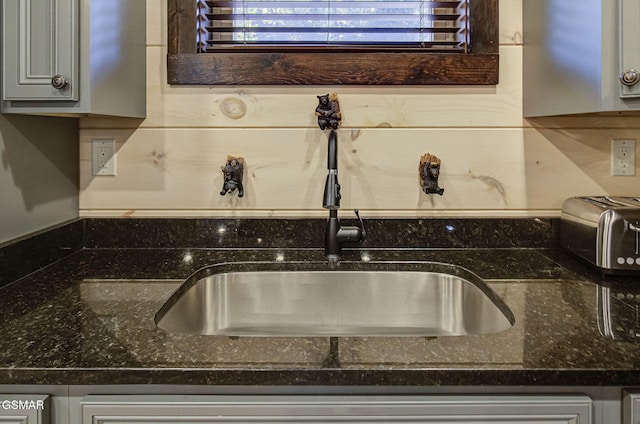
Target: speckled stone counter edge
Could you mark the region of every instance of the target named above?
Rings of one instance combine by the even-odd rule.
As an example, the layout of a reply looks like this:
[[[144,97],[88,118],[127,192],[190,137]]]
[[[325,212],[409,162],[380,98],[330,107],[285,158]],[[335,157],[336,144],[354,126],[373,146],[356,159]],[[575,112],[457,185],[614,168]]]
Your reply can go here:
[[[326,221],[322,219],[256,219],[238,218],[234,219],[170,218],[163,219],[151,218],[85,218],[0,246],[0,288],[84,248],[230,248],[267,248],[289,249],[304,248],[322,248]],[[520,218],[489,218],[473,219],[424,218],[420,219],[364,219],[369,237],[361,246],[368,249],[383,248],[544,248],[553,246],[554,232],[557,223],[556,219]],[[343,225],[355,225],[350,220],[346,219]]]
[[[85,248],[278,248],[321,248],[323,244],[326,219],[151,219],[138,218],[134,219],[83,219]],[[483,218],[479,219],[449,218],[422,218],[418,219],[364,219],[368,237],[361,247],[370,248],[544,248],[553,246],[553,233],[558,220],[547,218]],[[340,221],[345,225],[356,225],[355,221],[347,219]]]

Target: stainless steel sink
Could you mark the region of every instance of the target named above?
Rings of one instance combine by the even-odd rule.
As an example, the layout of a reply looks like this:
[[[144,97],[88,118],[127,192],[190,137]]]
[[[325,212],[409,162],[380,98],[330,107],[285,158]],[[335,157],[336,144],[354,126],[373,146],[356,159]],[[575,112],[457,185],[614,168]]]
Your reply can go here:
[[[156,326],[168,332],[208,335],[249,336],[451,336],[474,335],[498,332],[512,327],[515,321],[512,313],[497,295],[476,275],[458,266],[435,263],[384,263],[351,264],[344,263],[334,270],[330,270],[325,263],[275,264],[271,263],[242,263],[208,267],[194,274],[176,291],[155,316]]]

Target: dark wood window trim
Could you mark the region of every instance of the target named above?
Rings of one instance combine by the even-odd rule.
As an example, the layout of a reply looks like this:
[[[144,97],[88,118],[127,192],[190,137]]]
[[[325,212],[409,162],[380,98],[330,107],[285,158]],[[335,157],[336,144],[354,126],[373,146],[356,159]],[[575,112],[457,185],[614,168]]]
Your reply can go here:
[[[353,49],[322,49],[226,52],[196,54],[195,30],[196,4],[192,0],[168,0],[168,52],[167,63],[169,84],[199,85],[416,85],[494,85],[498,83],[499,48],[498,37],[498,0],[474,0],[470,2],[471,47],[469,53],[434,53],[415,51],[386,51],[376,52]]]

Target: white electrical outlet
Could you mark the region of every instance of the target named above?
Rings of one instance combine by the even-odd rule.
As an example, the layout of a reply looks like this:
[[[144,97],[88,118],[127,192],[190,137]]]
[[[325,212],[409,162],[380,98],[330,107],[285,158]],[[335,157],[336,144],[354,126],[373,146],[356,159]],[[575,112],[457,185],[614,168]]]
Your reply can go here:
[[[636,153],[635,151],[636,139],[613,139],[611,146],[611,175],[616,176],[634,176],[636,172],[635,167],[635,159]]]
[[[92,163],[93,175],[106,176],[116,176],[116,158],[115,139],[92,139]]]

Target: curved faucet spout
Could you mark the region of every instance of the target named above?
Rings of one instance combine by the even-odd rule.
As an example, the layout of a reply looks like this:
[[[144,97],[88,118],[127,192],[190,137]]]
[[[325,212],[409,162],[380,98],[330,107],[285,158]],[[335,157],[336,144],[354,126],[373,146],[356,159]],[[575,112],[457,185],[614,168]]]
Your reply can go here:
[[[340,184],[338,183],[337,154],[337,133],[335,130],[331,130],[329,137],[328,148],[328,160],[327,164],[328,172],[325,184],[323,203],[323,207],[327,209],[334,210],[339,209],[341,196],[340,191]]]
[[[328,143],[328,153],[327,170],[334,170],[337,172],[338,167],[337,148],[338,143],[337,130],[331,130],[329,134]]]

